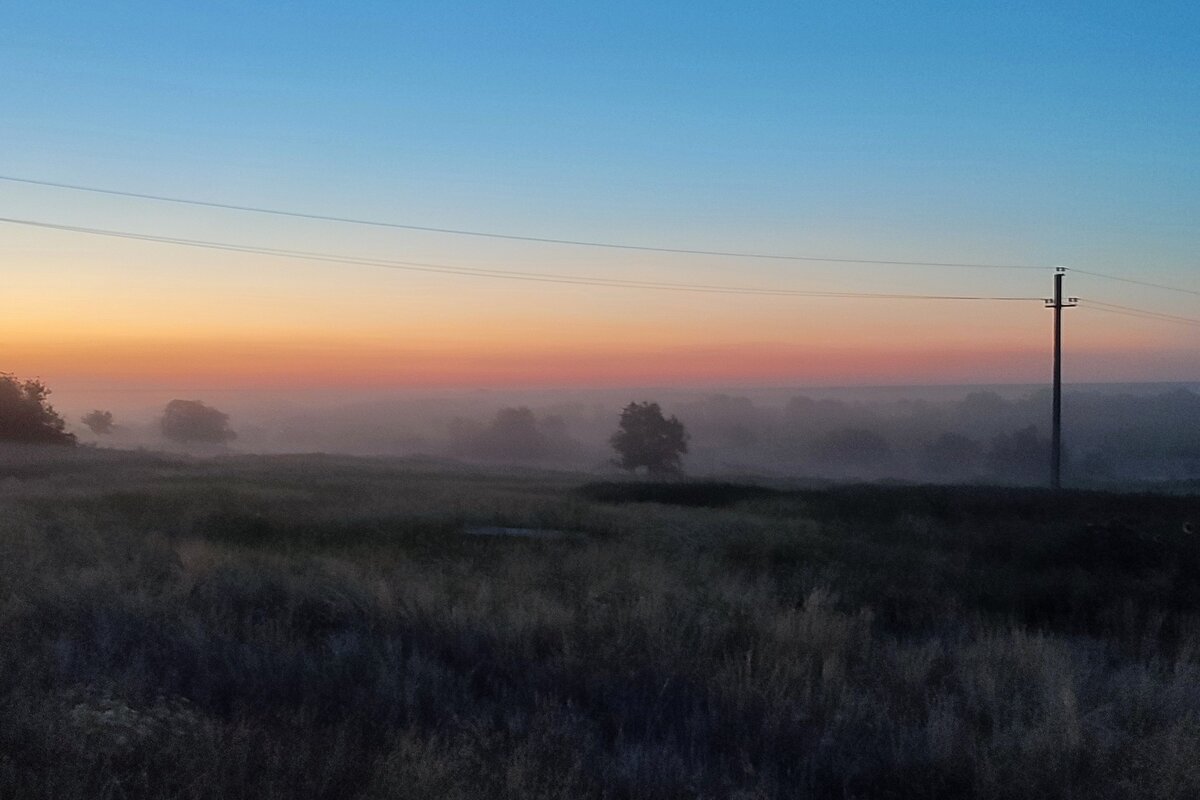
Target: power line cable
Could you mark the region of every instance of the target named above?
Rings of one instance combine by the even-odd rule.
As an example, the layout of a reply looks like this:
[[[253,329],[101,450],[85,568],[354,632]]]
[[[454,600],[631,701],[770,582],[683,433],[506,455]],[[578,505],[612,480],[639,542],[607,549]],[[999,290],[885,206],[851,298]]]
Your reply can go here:
[[[1196,290],[1119,276],[1074,268],[1070,268],[1070,272],[1115,281],[1189,294],[1191,295],[1200,296],[1200,290]]]
[[[1200,327],[1200,318],[1195,318],[1171,314],[1117,304],[1107,303],[1093,300],[1081,299],[1080,303],[1085,307],[1094,310],[1151,320],[1178,323]]]
[[[481,277],[563,284],[642,289],[696,292],[700,293],[839,298],[914,300],[1002,301],[1040,301],[1042,298],[1007,296],[911,294],[804,290],[794,289],[662,282],[504,270],[397,260],[364,258],[334,254],[280,249],[205,240],[199,240],[12,218],[0,217],[1,223],[83,234],[198,248],[362,266],[369,266],[470,277]]]
[[[1166,322],[1182,324],[1194,327],[1200,328],[1200,321],[1193,322],[1184,320],[1164,318],[1157,315],[1123,311],[1122,310],[1099,307],[1092,305],[1084,305],[1079,306],[1086,311],[1097,311],[1109,314],[1113,314],[1141,320],[1157,322]]]
[[[1096,306],[1129,312],[1150,315],[1162,318],[1185,322],[1200,324],[1200,318],[1196,318],[1164,312],[1093,300],[1084,301]]]
[[[803,255],[665,247],[624,243],[556,238],[419,225],[268,208],[144,193],[10,176],[0,175],[0,181],[160,202],[312,220],[452,235],[573,246],[692,255],[792,261],[901,266],[915,266],[984,269],[1044,270],[1049,267],[1031,265],[876,259]]]

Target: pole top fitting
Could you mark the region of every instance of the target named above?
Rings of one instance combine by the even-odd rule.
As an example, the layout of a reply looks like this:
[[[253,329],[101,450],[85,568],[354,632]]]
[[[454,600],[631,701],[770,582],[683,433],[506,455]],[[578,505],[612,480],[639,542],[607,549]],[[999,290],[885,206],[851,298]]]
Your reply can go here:
[[[1059,265],[1054,268],[1056,273],[1064,273],[1068,271],[1068,267]]]

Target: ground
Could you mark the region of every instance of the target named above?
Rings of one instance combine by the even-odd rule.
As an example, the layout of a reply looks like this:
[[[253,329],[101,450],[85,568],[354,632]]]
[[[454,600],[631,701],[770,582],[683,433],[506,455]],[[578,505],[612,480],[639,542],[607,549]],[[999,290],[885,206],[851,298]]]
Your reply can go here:
[[[191,459],[96,449],[0,450],[0,798],[557,798],[1200,797],[1200,542],[1182,528],[1200,509],[1200,498],[956,487],[856,486],[818,489],[720,484],[598,484],[579,474],[482,470],[448,462],[295,456]],[[567,536],[471,535],[490,528],[566,531]]]

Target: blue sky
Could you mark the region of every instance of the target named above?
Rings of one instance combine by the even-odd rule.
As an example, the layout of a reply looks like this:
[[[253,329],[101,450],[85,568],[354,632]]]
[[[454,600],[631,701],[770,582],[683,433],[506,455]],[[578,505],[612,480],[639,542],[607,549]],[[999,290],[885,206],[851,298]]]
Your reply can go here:
[[[926,4],[840,4],[818,11],[799,4],[548,4],[16,3],[4,15],[5,159],[24,170],[74,177],[85,167],[110,180],[199,191],[214,175],[246,175],[244,193],[263,194],[275,183],[342,199],[362,185],[374,196],[404,197],[431,188],[455,204],[478,191],[526,199],[540,218],[565,200],[581,206],[578,219],[527,220],[575,235],[593,229],[587,215],[629,207],[673,221],[675,212],[733,212],[734,222],[814,214],[855,222],[873,215],[934,227],[929,210],[984,227],[984,214],[1020,226],[1041,212],[1061,212],[1067,226],[1093,215],[1168,225],[1195,219],[1200,127],[1200,12],[1194,4]],[[707,236],[708,221],[693,230],[666,230],[662,235]],[[740,208],[724,208],[730,194]]]
[[[0,13],[0,174],[431,225],[673,246],[923,259],[1065,264],[1197,287],[1200,239],[1200,7],[1192,3],[598,3],[9,3]],[[972,275],[933,270],[836,269],[765,263],[608,262],[592,254],[487,248],[480,242],[409,239],[406,252],[489,264],[763,282],[824,288],[1028,292],[1028,274]],[[388,248],[361,231],[303,230],[255,219],[207,215],[0,184],[0,214],[133,229],[340,248]],[[1156,310],[1194,314],[1194,297],[1134,290],[1133,299]],[[1074,291],[1121,302],[1128,288],[1079,278]],[[49,252],[26,236],[22,252]]]

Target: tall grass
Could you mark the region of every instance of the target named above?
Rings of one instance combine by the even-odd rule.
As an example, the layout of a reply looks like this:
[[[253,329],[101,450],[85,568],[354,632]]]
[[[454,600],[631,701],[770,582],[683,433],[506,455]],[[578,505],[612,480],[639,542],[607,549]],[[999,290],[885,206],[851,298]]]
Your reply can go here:
[[[721,508],[602,503],[577,492],[571,475],[483,473],[436,465],[306,458],[44,463],[25,453],[21,475],[0,483],[0,796],[44,798],[389,798],[1200,797],[1200,648],[1194,544],[1166,529],[1189,501],[1071,495],[1076,515],[1056,514],[1039,494],[956,495],[948,490],[843,490],[750,499]],[[587,534],[579,539],[529,540],[462,535],[473,523],[569,529]],[[1090,544],[1106,552],[1070,556]]]

